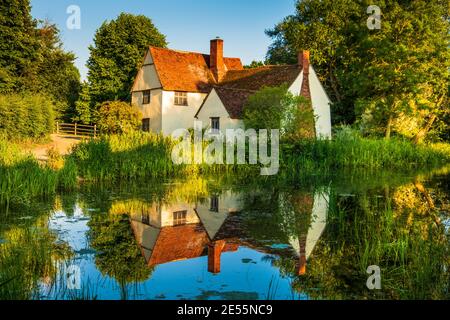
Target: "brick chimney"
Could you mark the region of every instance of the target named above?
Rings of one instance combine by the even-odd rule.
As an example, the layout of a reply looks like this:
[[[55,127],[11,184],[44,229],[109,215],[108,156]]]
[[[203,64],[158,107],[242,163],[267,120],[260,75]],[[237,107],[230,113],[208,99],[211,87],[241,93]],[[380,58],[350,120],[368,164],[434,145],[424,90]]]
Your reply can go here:
[[[302,69],[303,73],[303,78],[302,85],[300,93],[300,95],[308,99],[311,99],[310,85],[309,80],[310,56],[310,52],[305,50],[306,51],[301,51],[298,55],[298,64],[301,69]]]
[[[210,41],[210,67],[211,71],[213,74],[216,81],[219,82],[222,80],[225,74],[225,66],[223,56],[223,40],[218,37],[217,38]]]
[[[306,257],[306,236],[301,236],[299,240],[300,246],[299,258],[298,265],[297,274],[300,275],[305,275],[306,273],[307,260]]]
[[[220,273],[221,265],[221,257],[222,251],[225,245],[225,241],[221,240],[210,243],[208,246],[208,272],[215,274],[216,274]]]

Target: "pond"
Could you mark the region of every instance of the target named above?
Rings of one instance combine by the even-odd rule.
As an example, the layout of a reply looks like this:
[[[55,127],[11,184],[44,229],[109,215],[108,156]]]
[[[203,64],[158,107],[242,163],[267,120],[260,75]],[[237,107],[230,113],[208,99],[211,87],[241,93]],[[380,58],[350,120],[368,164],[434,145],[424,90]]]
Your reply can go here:
[[[156,181],[152,180],[111,185],[82,185],[78,189],[18,208],[4,209],[0,217],[0,299],[139,299],[166,300],[201,299],[296,299],[448,299],[450,176],[444,168],[433,172],[414,172],[400,175],[389,172],[338,172],[297,178],[293,181],[283,181],[264,178],[244,179],[231,176],[186,178],[182,180]],[[370,278],[374,274],[366,272],[370,265],[379,271],[379,278]],[[367,285],[380,282],[379,289]]]

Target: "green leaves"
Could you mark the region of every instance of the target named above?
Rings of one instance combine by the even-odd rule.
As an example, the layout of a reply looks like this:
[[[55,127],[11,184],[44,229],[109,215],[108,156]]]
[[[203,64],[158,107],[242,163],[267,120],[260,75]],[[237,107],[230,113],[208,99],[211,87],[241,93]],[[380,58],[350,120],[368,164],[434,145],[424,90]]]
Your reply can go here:
[[[243,116],[245,127],[257,130],[262,129],[280,129],[281,135],[286,138],[297,140],[298,139],[315,137],[314,118],[312,108],[309,101],[302,97],[297,97],[289,93],[285,85],[280,87],[265,87],[251,96],[244,107]]]
[[[267,33],[274,40],[266,56],[270,63],[295,63],[297,52],[302,49],[310,49],[312,62],[333,103],[332,116],[334,124],[344,123],[353,124],[356,120],[366,128],[369,124],[363,122],[369,119],[375,121],[369,125],[377,128],[376,132],[387,132],[393,130],[398,134],[410,136],[412,132],[426,128],[433,116],[443,114],[448,105],[448,97],[443,102],[442,95],[448,96],[450,57],[449,32],[449,2],[445,0],[429,1],[424,0],[412,1],[389,1],[377,3],[382,13],[380,30],[369,30],[366,24],[368,16],[366,11],[371,1],[341,0],[305,0],[297,2],[295,14],[286,18]],[[411,132],[397,131],[394,119],[403,116],[417,120],[417,125]]]
[[[87,63],[89,69],[87,86],[83,91],[83,95],[81,101],[77,104],[77,108],[79,119],[86,123],[95,121],[89,114],[95,112],[103,102],[116,100],[131,101],[130,93],[133,82],[142,61],[142,58],[149,46],[166,47],[167,43],[164,35],[159,32],[150,19],[144,16],[122,13],[114,20],[105,22],[97,31],[94,40],[94,46],[89,47],[90,53],[90,57]],[[86,107],[88,104],[90,112]]]
[[[99,110],[99,123],[102,133],[111,134],[119,134],[128,133],[136,130],[140,127],[141,123],[142,115],[138,107],[129,104],[124,102],[118,101],[111,102],[104,102]]]

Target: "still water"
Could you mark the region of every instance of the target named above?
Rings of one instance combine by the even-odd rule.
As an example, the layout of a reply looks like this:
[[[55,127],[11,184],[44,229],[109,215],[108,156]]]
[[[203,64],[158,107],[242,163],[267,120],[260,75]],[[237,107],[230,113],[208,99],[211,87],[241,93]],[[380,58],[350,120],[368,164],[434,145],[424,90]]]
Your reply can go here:
[[[391,173],[344,172],[299,178],[294,181],[263,180],[259,178],[242,180],[234,177],[195,178],[169,181],[148,181],[110,185],[83,185],[78,190],[1,213],[0,242],[0,294],[2,299],[152,299],[160,300],[207,299],[449,299],[449,245],[450,177],[446,170],[433,172],[398,175]],[[367,268],[374,265],[380,268],[381,290],[370,290],[367,286]]]

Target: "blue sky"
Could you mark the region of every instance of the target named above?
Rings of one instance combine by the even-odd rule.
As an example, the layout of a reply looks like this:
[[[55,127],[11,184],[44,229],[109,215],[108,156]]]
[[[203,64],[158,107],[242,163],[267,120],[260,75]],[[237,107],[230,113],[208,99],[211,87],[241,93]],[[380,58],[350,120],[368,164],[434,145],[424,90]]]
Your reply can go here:
[[[271,27],[288,15],[294,12],[294,0],[227,0],[223,1],[211,0],[60,0],[31,0],[33,18],[46,19],[57,24],[60,30],[65,49],[74,52],[77,57],[76,65],[80,70],[83,79],[85,79],[87,71],[85,64],[89,56],[88,46],[94,42],[92,40],[96,30],[104,21],[113,19],[123,12],[127,12],[135,14],[143,14],[151,18],[159,30],[166,35],[170,48],[189,51],[209,53],[209,40],[219,35],[225,42],[225,56],[240,57],[244,63],[249,63],[253,60],[263,60],[271,40],[265,35],[264,30]],[[81,30],[69,30],[66,26],[66,22],[69,16],[66,12],[69,5],[78,5],[81,10]]]

